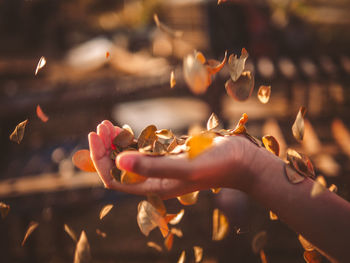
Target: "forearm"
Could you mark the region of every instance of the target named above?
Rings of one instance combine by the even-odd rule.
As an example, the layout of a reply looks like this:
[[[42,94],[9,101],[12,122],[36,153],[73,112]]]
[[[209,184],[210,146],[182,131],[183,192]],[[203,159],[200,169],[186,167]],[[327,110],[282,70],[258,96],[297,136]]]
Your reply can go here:
[[[293,184],[287,180],[284,170],[284,162],[263,149],[259,149],[258,159],[252,174],[252,181],[246,191],[251,196],[264,206],[277,214],[279,218],[292,228],[296,232],[301,234],[314,245],[331,257],[341,262],[350,262],[350,246],[348,241],[350,237],[350,204],[346,201],[335,194],[327,190],[317,196],[312,198],[310,194],[314,181],[307,179],[298,184]]]

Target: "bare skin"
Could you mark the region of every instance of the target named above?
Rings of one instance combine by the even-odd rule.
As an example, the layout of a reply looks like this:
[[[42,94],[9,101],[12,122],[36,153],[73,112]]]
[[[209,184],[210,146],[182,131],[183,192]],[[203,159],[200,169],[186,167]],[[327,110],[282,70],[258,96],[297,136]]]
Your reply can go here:
[[[287,179],[284,173],[284,162],[263,148],[258,148],[247,139],[239,136],[229,137],[218,137],[212,147],[193,160],[189,160],[184,157],[150,157],[137,152],[126,152],[118,155],[116,163],[119,168],[145,176],[147,180],[141,183],[130,185],[121,184],[115,181],[110,174],[110,170],[114,165],[109,156],[111,149],[111,141],[122,130],[108,121],[103,121],[97,128],[97,133],[93,132],[89,133],[89,140],[91,156],[98,173],[106,188],[141,195],[152,193],[159,194],[162,198],[167,199],[198,190],[221,187],[234,188],[245,192],[274,213],[295,231],[301,234],[319,249],[322,253],[335,262],[350,262],[350,245],[348,241],[350,237],[350,204],[339,196],[327,190],[312,199],[310,194],[314,181],[307,179],[298,184],[291,184]]]

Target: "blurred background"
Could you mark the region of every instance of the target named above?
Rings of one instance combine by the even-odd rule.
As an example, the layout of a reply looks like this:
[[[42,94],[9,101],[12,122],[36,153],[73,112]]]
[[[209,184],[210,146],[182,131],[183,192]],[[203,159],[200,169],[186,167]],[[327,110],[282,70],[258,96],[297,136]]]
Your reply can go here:
[[[350,117],[350,32],[350,2],[346,0],[245,0],[223,1],[219,6],[215,0],[104,0],[1,0],[0,6],[0,201],[12,206],[9,215],[0,221],[0,262],[73,262],[75,244],[63,229],[63,225],[67,224],[78,233],[85,229],[90,244],[93,262],[176,262],[182,250],[187,252],[187,262],[194,262],[192,247],[198,245],[204,248],[203,262],[260,262],[260,258],[251,251],[252,237],[263,229],[269,234],[265,251],[269,262],[304,262],[303,251],[296,234],[279,221],[270,221],[268,211],[252,201],[240,192],[226,189],[215,195],[208,191],[201,191],[197,205],[185,207],[185,214],[179,226],[185,235],[181,238],[175,237],[173,249],[169,252],[159,252],[146,246],[147,241],[164,242],[159,232],[155,231],[147,238],[139,231],[136,220],[137,203],[145,198],[104,189],[96,174],[82,172],[73,166],[71,158],[75,151],[88,148],[87,134],[103,120],[108,119],[118,125],[129,124],[137,135],[146,125],[155,124],[159,129],[169,128],[179,135],[187,133],[188,128],[193,125],[204,126],[211,113],[216,112],[224,128],[233,128],[243,112],[249,115],[247,130],[258,139],[267,134],[274,135],[280,143],[282,158],[287,147],[292,147],[310,156],[318,174],[324,175],[328,183],[337,185],[339,195],[350,201]],[[182,70],[182,58],[197,49],[207,57],[222,60],[225,52],[239,54],[244,46],[248,51],[247,68],[254,72],[256,82],[252,97],[245,102],[237,102],[226,94],[224,83],[229,77],[227,66],[220,72],[204,95],[194,96],[185,85]],[[230,219],[230,233],[223,241],[215,242],[211,240],[213,209],[219,207]],[[305,142],[301,145],[293,138],[291,127],[300,106],[308,108]],[[23,141],[19,144],[10,141],[9,136],[18,123],[29,118]],[[153,20],[155,12],[161,21],[170,28],[184,32],[181,37],[172,37],[157,28]],[[256,94],[260,85],[271,85],[272,91],[269,103],[265,105],[258,101]],[[30,221],[38,221],[40,225],[21,248],[21,242]],[[167,200],[166,204],[169,212],[177,213],[183,207],[175,200]],[[102,221],[98,217],[100,209],[107,203],[116,205]],[[36,115],[35,110],[38,103],[50,119],[45,124]],[[48,63],[34,76],[36,66],[42,55]],[[175,72],[176,86],[171,90],[169,82],[171,70]],[[106,238],[96,234],[97,228],[106,233]]]

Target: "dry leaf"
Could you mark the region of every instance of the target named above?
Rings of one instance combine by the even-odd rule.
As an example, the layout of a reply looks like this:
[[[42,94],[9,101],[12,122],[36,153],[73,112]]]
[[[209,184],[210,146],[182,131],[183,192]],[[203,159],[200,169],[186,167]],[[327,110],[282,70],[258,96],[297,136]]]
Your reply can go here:
[[[271,91],[271,86],[267,86],[261,85],[259,88],[257,95],[258,93],[258,98],[260,102],[264,104],[268,103],[270,97]]]
[[[344,153],[350,158],[350,133],[348,129],[345,125],[344,122],[339,119],[335,119],[332,123],[332,127],[331,125],[332,130],[332,134],[334,138],[337,143],[341,148]]]
[[[271,152],[277,156],[279,156],[280,149],[279,144],[275,138],[273,136],[269,135],[264,135],[262,139],[263,144],[267,150]]]
[[[230,130],[233,134],[246,134],[246,130],[245,125],[247,123],[248,119],[248,115],[245,113],[243,113],[242,116],[238,122],[236,126],[232,131]]]
[[[315,177],[315,172],[312,164],[310,160],[306,155],[299,153],[296,151],[292,149],[288,148],[287,151],[287,159],[295,170],[302,175],[306,177],[316,178]]]
[[[128,124],[124,124],[122,127],[123,129],[129,131],[134,137],[134,133],[132,129]]]
[[[177,262],[178,263],[185,263],[186,256],[185,251],[182,251],[182,252]]]
[[[217,194],[221,191],[222,188],[211,188],[212,193]]]
[[[41,105],[37,105],[36,109],[36,113],[39,119],[40,118],[43,122],[47,122],[49,119],[47,115],[43,112],[40,106]]]
[[[64,224],[64,231],[71,237],[73,241],[77,242],[78,240],[77,241],[77,236],[74,230],[73,230],[66,224]]]
[[[183,233],[181,229],[175,228],[171,228],[170,232],[174,234],[175,235],[180,238],[183,237]]]
[[[95,166],[94,165],[91,159],[89,150],[85,149],[83,149],[74,153],[72,160],[73,164],[78,168],[83,171],[90,172],[96,172]]]
[[[141,201],[138,206],[138,210],[137,219],[138,225],[142,233],[146,236],[148,236],[151,231],[156,227],[158,226],[164,238],[168,235],[169,230],[166,222],[164,218],[159,213],[156,208],[153,207],[152,204],[147,201]]]
[[[123,184],[132,184],[144,182],[147,178],[147,177],[133,173],[128,171],[122,170],[122,172],[120,182]]]
[[[260,250],[260,254],[259,252],[260,256],[260,258],[262,263],[267,263],[267,258],[265,253],[264,250]]]
[[[270,220],[278,220],[278,216],[270,210],[269,213]]]
[[[179,213],[168,222],[173,225],[174,225],[178,224],[181,220],[185,212],[184,208],[183,210],[182,208]]]
[[[8,214],[10,210],[10,206],[2,202],[0,202],[0,209],[1,217],[4,219]]]
[[[36,76],[40,69],[42,69],[46,64],[46,60],[44,56],[42,56],[39,61],[36,68],[35,73]]]
[[[304,258],[307,263],[321,263],[322,261],[322,257],[320,253],[318,251],[314,250],[312,251],[304,251],[304,255],[303,253]]]
[[[183,32],[178,30],[174,30],[170,28],[160,21],[157,14],[154,14],[153,19],[154,17],[154,21],[158,28],[164,32],[165,33],[174,38],[179,38],[183,36]]]
[[[110,171],[111,176],[118,182],[122,181],[121,180],[121,176],[122,172],[123,171],[119,170],[115,165]]]
[[[162,130],[158,130],[155,132],[158,137],[164,139],[170,139],[174,137],[174,136],[171,130],[165,129],[160,129]]]
[[[184,78],[191,91],[195,94],[199,95],[205,93],[209,85],[210,77],[207,70],[206,66],[197,58],[197,54],[196,52],[193,54],[191,54],[185,57],[183,61],[183,70]]]
[[[226,50],[224,57],[224,58],[221,62],[214,59],[209,59],[207,62],[207,68],[209,76],[211,76],[217,73],[222,69],[226,62],[227,58],[227,52]]]
[[[174,239],[174,234],[171,232],[170,231],[167,237],[166,237],[164,241],[164,245],[169,252],[172,248]]]
[[[138,138],[138,146],[139,148],[143,148],[149,146],[149,145],[153,146],[155,140],[156,141],[158,138],[155,133],[157,130],[157,129],[155,125],[149,125],[143,130]]]
[[[314,198],[321,194],[327,189],[326,187],[327,185],[324,177],[322,176],[318,176],[314,182],[312,187],[311,192],[310,194],[312,198]]]
[[[153,147],[153,152],[149,153],[149,154],[158,156],[165,155],[167,153],[167,149],[166,145],[158,141],[155,141]]]
[[[96,232],[96,234],[102,237],[102,238],[106,238],[107,236],[107,234],[99,229],[97,227]]]
[[[212,133],[202,133],[193,136],[189,138],[186,144],[188,148],[188,155],[189,159],[193,159],[203,152],[204,151],[211,147],[213,142],[214,136]]]
[[[219,241],[226,237],[229,231],[229,223],[227,217],[218,209],[214,209],[213,214],[213,225],[212,240],[217,241]]]
[[[118,147],[121,148],[125,148],[132,144],[134,139],[134,136],[131,132],[126,129],[122,129],[122,130],[113,140],[113,144]]]
[[[299,241],[303,247],[305,251],[311,251],[315,250],[315,247],[301,235],[299,233],[298,238]]]
[[[252,243],[252,248],[254,253],[257,254],[264,248],[267,242],[267,235],[266,231],[262,231],[258,233],[254,236]]]
[[[18,143],[19,145],[22,140],[24,136],[25,128],[28,122],[28,120],[25,120],[17,125],[15,129],[10,136],[10,140]]]
[[[170,78],[170,87],[173,88],[175,87],[176,83],[175,74],[174,76],[174,71],[171,71]]]
[[[211,130],[217,128],[219,125],[219,120],[216,114],[214,113],[212,113],[207,122],[207,130]]]
[[[167,152],[172,152],[176,147],[177,146],[178,146],[177,138],[175,136],[167,148]]]
[[[235,82],[231,79],[227,80],[225,84],[225,88],[227,92],[228,95],[235,99],[239,101],[244,101],[248,99],[251,95],[253,91],[254,87],[254,76],[250,71],[246,71],[242,73],[240,78]]]
[[[99,219],[102,220],[111,210],[114,206],[113,204],[107,204],[109,205],[105,205],[101,210],[99,215]]]
[[[82,231],[78,242],[77,241],[74,258],[74,263],[87,263],[91,262],[91,258],[90,247],[85,231]]]
[[[40,224],[34,221],[31,222],[30,222],[25,234],[24,238],[21,244],[21,246],[24,246],[25,243],[28,238],[34,231],[38,226]]]
[[[161,246],[160,246],[154,242],[150,241],[148,243],[147,241],[147,246],[153,248],[159,252],[162,252],[162,250]]]
[[[197,263],[201,261],[203,257],[203,248],[198,246],[194,246],[193,249],[194,250],[195,262]]]
[[[155,208],[156,208],[159,214],[164,217],[166,216],[166,208],[163,201],[159,196],[160,195],[154,194],[148,194],[147,197],[147,201]]]
[[[296,118],[294,123],[292,127],[292,132],[294,137],[299,141],[300,141],[303,139],[304,133],[304,117],[306,112],[306,108],[302,106],[299,110]]]
[[[331,185],[330,185],[329,189],[328,187],[329,191],[336,193],[338,190],[337,186],[333,184]]]
[[[305,178],[305,177],[301,175],[292,168],[289,165],[285,164],[285,173],[287,178],[291,183],[296,184],[302,182]]]
[[[183,195],[177,197],[177,198],[181,204],[188,206],[189,205],[193,205],[197,202],[198,198],[199,191],[194,191],[196,192],[193,192]]]
[[[244,71],[246,59],[247,59],[249,55],[245,48],[242,48],[241,55],[239,59],[236,54],[231,54],[228,61],[229,70],[232,81],[236,81],[239,79],[243,72]]]

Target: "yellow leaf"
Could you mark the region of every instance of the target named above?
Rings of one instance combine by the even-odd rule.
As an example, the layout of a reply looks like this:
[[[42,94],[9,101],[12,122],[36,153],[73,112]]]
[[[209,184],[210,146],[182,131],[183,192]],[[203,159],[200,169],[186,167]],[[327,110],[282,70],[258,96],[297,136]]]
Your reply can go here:
[[[111,204],[107,204],[109,205],[105,205],[101,210],[99,215],[99,219],[102,220],[110,211],[113,207],[115,205]]]
[[[213,225],[212,240],[217,241],[219,241],[225,238],[228,233],[229,229],[229,223],[227,218],[224,214],[223,212],[222,212],[218,209],[214,209],[213,214]]]
[[[203,133],[195,135],[194,135],[188,139],[187,143],[186,143],[189,149],[188,150],[188,155],[189,159],[193,159],[206,150],[212,146],[213,141],[214,137],[213,134],[209,133]]]
[[[198,198],[199,191],[194,191],[196,192],[192,192],[181,196],[178,196],[177,198],[181,204],[186,205],[186,206],[195,204],[197,202]]]

